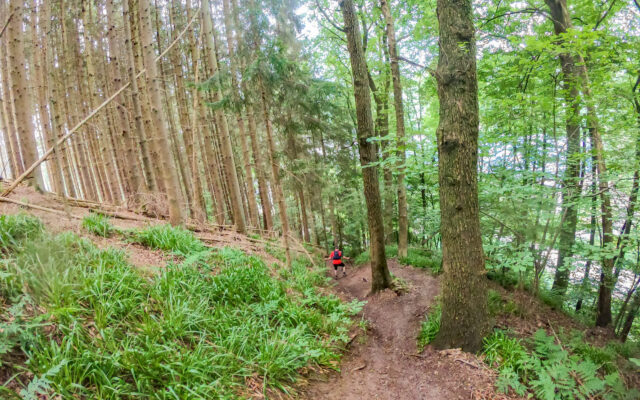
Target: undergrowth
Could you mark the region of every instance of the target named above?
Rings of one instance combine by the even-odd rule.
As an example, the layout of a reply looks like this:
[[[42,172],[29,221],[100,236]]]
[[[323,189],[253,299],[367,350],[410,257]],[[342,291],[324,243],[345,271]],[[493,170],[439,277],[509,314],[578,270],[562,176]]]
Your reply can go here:
[[[17,250],[25,240],[39,236],[43,231],[44,227],[42,223],[38,218],[26,214],[9,215],[0,215],[0,253],[7,253],[10,251]]]
[[[151,248],[172,252],[174,254],[185,257],[191,254],[203,251],[206,249],[205,245],[198,239],[194,235],[191,231],[180,227],[173,227],[167,224],[161,225],[153,225],[141,230],[132,231],[130,240],[141,244]]]
[[[409,247],[407,257],[398,258],[398,262],[404,265],[408,265],[419,268],[430,270],[433,275],[439,275],[442,271],[442,257],[438,252],[434,252],[428,249],[416,248],[410,248]],[[370,255],[369,250],[361,253],[354,258],[354,265],[360,265],[370,262]],[[398,251],[396,245],[389,245],[385,247],[385,251],[387,258],[397,257]]]
[[[82,227],[92,234],[103,237],[110,237],[115,232],[115,228],[110,224],[110,219],[102,214],[92,213],[82,219]]]
[[[235,398],[257,394],[246,392],[247,380],[251,380],[264,390],[271,388],[286,389],[297,377],[300,368],[312,364],[331,366],[339,356],[335,346],[347,341],[351,315],[359,311],[361,303],[346,304],[319,289],[326,281],[321,268],[309,270],[303,261],[296,260],[291,270],[274,273],[262,260],[231,249],[201,251],[202,246],[175,228],[155,227],[138,236],[156,247],[186,255],[182,263],[169,265],[147,279],[127,262],[126,254],[120,250],[97,248],[88,241],[72,234],[65,234],[24,241],[0,267],[0,368],[6,372],[0,382],[0,398],[36,398],[40,395],[65,398],[154,398],[158,399]]]
[[[554,336],[550,336],[543,330],[539,330],[528,340],[517,339],[505,331],[498,330],[484,340],[484,354],[485,362],[499,371],[499,376],[496,385],[501,392],[507,393],[512,392],[520,396],[534,397],[541,400],[602,398],[607,399],[638,399],[638,392],[626,388],[615,365],[612,360],[616,357],[605,349],[589,345],[579,336],[562,343]]]
[[[442,312],[441,306],[440,302],[436,300],[433,306],[429,311],[421,325],[421,328],[417,338],[418,342],[418,347],[419,351],[422,351],[426,345],[430,344],[435,338],[439,332],[440,328],[440,324]]]

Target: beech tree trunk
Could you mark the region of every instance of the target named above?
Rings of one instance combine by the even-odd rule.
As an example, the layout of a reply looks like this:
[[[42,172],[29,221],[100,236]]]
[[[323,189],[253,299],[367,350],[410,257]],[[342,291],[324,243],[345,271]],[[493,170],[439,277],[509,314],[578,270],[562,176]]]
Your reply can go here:
[[[405,140],[405,129],[401,77],[399,67],[398,53],[396,43],[394,24],[389,5],[389,0],[381,0],[381,8],[385,19],[390,59],[394,98],[394,103],[396,122],[398,169],[397,179],[398,199],[398,258],[407,257],[408,247],[408,227],[406,186],[404,182],[405,176],[405,149],[406,145]]]
[[[371,237],[371,253],[372,293],[391,287],[391,278],[386,261],[381,201],[377,164],[378,158],[377,145],[369,140],[374,134],[367,68],[363,50],[361,35],[358,21],[355,14],[353,0],[342,0],[340,4],[344,20],[344,28],[346,32],[348,48],[352,70],[357,122],[357,135],[364,185],[364,193],[367,206],[368,224]]]
[[[482,340],[487,328],[487,292],[484,259],[480,229],[477,178],[477,160],[479,127],[476,66],[476,54],[475,31],[472,18],[472,0],[437,0],[437,11],[440,35],[438,67],[435,74],[440,105],[439,111],[440,119],[437,134],[439,161],[439,181],[442,247],[443,256],[442,311],[440,331],[434,343],[438,348],[461,348],[465,351],[474,352],[481,348]]]

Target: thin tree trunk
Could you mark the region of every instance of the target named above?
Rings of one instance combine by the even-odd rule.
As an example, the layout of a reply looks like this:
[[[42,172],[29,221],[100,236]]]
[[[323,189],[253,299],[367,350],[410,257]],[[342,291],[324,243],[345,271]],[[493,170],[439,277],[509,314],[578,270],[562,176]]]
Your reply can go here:
[[[12,83],[11,90],[13,98],[16,125],[20,148],[25,166],[30,166],[35,163],[38,158],[36,143],[36,132],[32,120],[33,106],[26,75],[27,65],[23,41],[25,37],[22,25],[23,5],[21,0],[10,0],[10,6],[13,16],[7,28],[8,56],[8,69]],[[27,177],[27,182],[38,190],[44,190],[44,183],[41,170],[39,166]]]
[[[398,258],[407,257],[408,245],[408,227],[406,186],[404,182],[405,176],[405,129],[401,79],[398,59],[399,55],[396,46],[395,29],[388,2],[390,0],[381,0],[381,6],[382,12],[385,18],[391,67],[391,71],[394,95],[394,102],[396,121],[398,168],[397,180],[398,196]]]
[[[236,229],[239,233],[245,233],[246,231],[238,177],[236,171],[232,148],[231,141],[226,119],[221,110],[216,110],[221,148],[226,179],[229,189],[230,198],[233,214],[233,218]],[[208,58],[208,65],[211,76],[216,76],[218,69],[215,54],[214,34],[213,30],[211,12],[209,0],[203,0],[201,8],[203,25],[203,32],[205,43],[205,48]],[[218,102],[220,98],[217,90],[213,90],[212,95],[214,102]]]
[[[435,73],[440,104],[440,120],[437,132],[439,163],[439,181],[443,262],[442,303],[441,327],[435,345],[440,348],[461,348],[465,351],[474,352],[481,348],[483,336],[487,328],[487,292],[483,249],[480,228],[477,177],[477,160],[479,125],[477,91],[475,30],[473,25],[471,0],[437,0],[437,11],[440,35],[438,67]]]
[[[373,123],[366,62],[364,55],[359,25],[356,16],[352,0],[342,0],[340,4],[344,20],[344,26],[347,36],[347,42],[352,70],[357,122],[357,134],[364,185],[364,193],[367,206],[368,221],[371,238],[371,263],[372,283],[371,292],[375,292],[391,287],[391,277],[387,266],[384,243],[384,231],[378,173],[376,164],[378,160],[377,144],[368,140],[373,136]]]
[[[163,178],[168,199],[169,205],[169,220],[172,225],[180,225],[183,221],[183,216],[179,196],[179,192],[180,188],[178,179],[175,169],[171,164],[171,154],[169,144],[169,140],[166,123],[161,116],[162,109],[161,90],[162,86],[157,66],[155,60],[155,52],[153,44],[151,20],[151,8],[148,0],[140,0],[139,4],[140,16],[141,20],[140,29],[142,41],[144,63],[147,70],[148,84],[150,92],[151,110],[154,125],[157,130],[157,135],[158,139],[156,143],[157,151],[160,157],[158,165],[157,171]]]

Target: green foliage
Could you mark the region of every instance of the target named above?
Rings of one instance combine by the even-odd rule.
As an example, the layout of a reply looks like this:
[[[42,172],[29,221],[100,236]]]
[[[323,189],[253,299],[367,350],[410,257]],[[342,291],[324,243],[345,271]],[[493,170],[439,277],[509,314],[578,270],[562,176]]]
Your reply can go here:
[[[433,275],[437,275],[441,273],[442,269],[442,256],[438,254],[425,249],[408,248],[407,257],[403,257],[399,259],[399,262],[405,265],[410,265],[418,268],[429,269]]]
[[[165,223],[164,225],[154,225],[138,231],[134,231],[132,235],[131,240],[151,248],[169,251],[177,255],[184,256],[205,250],[204,244],[194,236],[192,232],[181,227],[174,227]]]
[[[512,391],[520,396],[532,395],[542,400],[569,399],[581,399],[599,397],[610,399],[624,399],[637,398],[638,394],[635,390],[627,390],[617,371],[610,369],[610,356],[604,349],[596,349],[592,346],[578,343],[580,339],[578,335],[566,347],[556,341],[556,337],[547,335],[545,331],[539,330],[525,343],[518,339],[511,337],[507,332],[498,330],[485,339],[483,353],[486,363],[500,371],[496,385],[499,390],[506,393]]]
[[[422,322],[421,328],[418,337],[418,347],[420,351],[427,345],[433,341],[439,332],[442,312],[440,303],[436,302],[432,308],[431,308],[426,316],[425,321]]]
[[[25,240],[36,237],[43,232],[44,227],[41,221],[36,217],[21,213],[14,215],[0,215],[0,253],[6,253],[17,250]]]
[[[493,290],[489,290],[488,295],[488,309],[490,314],[494,316],[502,314],[510,314],[519,316],[523,316],[525,312],[521,308],[516,302],[509,298],[504,300],[498,291]]]
[[[303,260],[295,260],[292,270],[275,274],[259,259],[236,250],[202,251],[201,245],[182,232],[165,241],[157,240],[158,232],[171,235],[165,228],[144,233],[143,238],[168,250],[188,253],[183,263],[169,266],[148,280],[127,263],[123,252],[111,249],[101,250],[75,235],[65,234],[24,243],[24,249],[3,265],[0,274],[1,304],[7,304],[0,317],[0,365],[14,372],[14,383],[21,387],[21,396],[58,395],[64,398],[237,398],[246,379],[260,378],[265,388],[284,388],[296,380],[299,369],[309,364],[331,366],[338,357],[335,346],[347,341],[351,317],[362,308],[362,303],[344,304],[336,296],[324,294],[321,288],[327,281],[321,268],[308,269]],[[6,386],[0,386],[0,395],[8,397],[17,396]]]
[[[83,218],[82,223],[83,228],[95,235],[103,237],[109,237],[113,234],[115,230],[113,226],[112,226],[108,217],[102,214],[95,213],[91,213],[91,214]]]
[[[370,251],[366,251],[361,253],[353,259],[354,264],[357,265],[362,265],[368,263],[370,260]]]

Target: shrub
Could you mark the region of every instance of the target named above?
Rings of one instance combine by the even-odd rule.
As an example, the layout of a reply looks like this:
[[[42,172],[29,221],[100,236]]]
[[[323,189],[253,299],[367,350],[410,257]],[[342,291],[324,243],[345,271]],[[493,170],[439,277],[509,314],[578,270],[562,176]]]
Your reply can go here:
[[[102,214],[93,213],[83,218],[82,225],[84,229],[95,235],[103,237],[109,237],[113,234],[115,230],[111,224],[110,219]]]
[[[174,227],[167,224],[163,225],[154,225],[138,231],[134,231],[132,235],[132,241],[142,244],[151,248],[169,251],[177,255],[184,256],[205,250],[206,246],[198,239],[194,236],[192,232],[180,227]]]

